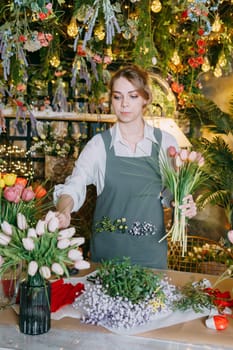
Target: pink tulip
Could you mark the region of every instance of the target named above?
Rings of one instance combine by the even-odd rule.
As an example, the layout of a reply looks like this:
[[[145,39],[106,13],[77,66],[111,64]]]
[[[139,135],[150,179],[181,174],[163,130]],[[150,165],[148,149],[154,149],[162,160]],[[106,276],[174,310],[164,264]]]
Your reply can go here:
[[[174,158],[175,157],[177,152],[175,147],[174,146],[170,146],[167,150],[168,156],[172,158]]]
[[[230,242],[233,244],[233,230],[229,230],[231,231],[228,231],[227,235]]]
[[[26,187],[28,188],[24,188],[22,193],[21,197],[23,201],[28,202],[34,199],[35,198],[35,194],[30,187]]]
[[[53,218],[56,217],[56,213],[52,211],[48,211],[48,212],[45,217],[44,221],[47,223]]]
[[[68,253],[68,258],[73,261],[80,260],[84,259],[83,258],[82,254],[79,250],[75,249],[71,249]]]
[[[29,228],[27,233],[27,237],[32,237],[36,238],[37,236],[35,228]]]
[[[12,235],[12,227],[8,222],[4,220],[1,224],[1,228],[3,232],[4,233],[10,236]]]
[[[14,186],[14,188],[18,190],[20,197],[25,187],[24,185],[20,183],[16,183]]]
[[[88,261],[82,260],[78,260],[74,263],[74,267],[79,270],[86,269],[90,268],[90,263]]]
[[[64,271],[62,267],[59,263],[53,263],[51,267],[51,270],[57,275],[63,275],[64,273]]]
[[[75,237],[71,239],[70,242],[70,246],[74,246],[75,245],[79,246],[83,244],[84,244],[85,240],[85,238],[83,237]]]
[[[4,262],[4,259],[1,255],[0,257],[0,268],[2,266]]]
[[[28,228],[28,224],[27,223],[26,218],[22,213],[18,213],[17,216],[17,225],[20,230],[24,230]]]
[[[9,243],[11,239],[12,238],[8,235],[3,234],[5,233],[0,233],[0,245],[7,246]]]
[[[38,263],[35,261],[30,261],[28,265],[28,273],[30,276],[34,276],[38,270]]]
[[[4,198],[10,202],[17,203],[20,201],[20,194],[18,189],[13,186],[11,187],[6,187],[4,190],[3,194]]]
[[[60,240],[58,240],[57,247],[62,250],[68,248],[70,245],[70,240],[66,238]]]
[[[39,271],[41,276],[46,279],[49,279],[51,276],[51,272],[49,268],[50,267],[45,266],[41,266],[43,267],[40,267]]]
[[[34,250],[35,246],[33,239],[30,237],[26,237],[28,238],[23,238],[22,241],[24,247],[27,251],[31,251]]]
[[[193,151],[191,151],[188,157],[188,160],[191,162],[195,162],[197,159],[197,152]]]
[[[44,220],[39,220],[37,223],[36,228],[36,232],[38,236],[42,236],[45,232],[46,228],[46,224]]]
[[[59,225],[59,219],[57,217],[53,217],[48,223],[48,231],[50,232],[54,232],[58,229]]]
[[[60,230],[59,233],[58,239],[69,238],[71,238],[75,233],[75,228],[73,227],[68,228],[63,230]]]
[[[186,161],[188,158],[188,150],[186,149],[182,149],[180,152],[180,158],[182,161]]]
[[[175,165],[178,169],[179,168],[183,165],[183,161],[181,159],[179,155],[176,155],[175,160]]]
[[[204,157],[202,157],[198,160],[198,164],[200,167],[203,166],[205,162]]]

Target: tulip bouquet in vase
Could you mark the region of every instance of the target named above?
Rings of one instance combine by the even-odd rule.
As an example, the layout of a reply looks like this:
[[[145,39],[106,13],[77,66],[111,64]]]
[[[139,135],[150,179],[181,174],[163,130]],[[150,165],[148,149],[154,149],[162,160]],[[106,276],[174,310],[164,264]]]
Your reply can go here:
[[[1,224],[0,243],[0,276],[7,270],[20,265],[22,270],[19,283],[20,315],[19,319],[21,331],[26,334],[39,334],[47,332],[50,327],[50,280],[52,276],[59,278],[64,275],[69,278],[69,268],[84,269],[89,268],[89,262],[84,260],[80,247],[84,242],[84,237],[75,237],[75,227],[70,227],[63,230],[58,230],[58,220],[54,212],[49,211],[43,220],[41,219],[33,226],[29,225],[24,215],[20,213],[17,214],[17,225],[15,226],[5,221]]]
[[[172,192],[174,204],[173,223],[171,228],[169,231],[161,240],[170,235],[173,242],[181,242],[183,257],[187,249],[187,219],[180,209],[183,199],[189,195],[193,195],[196,190],[203,184],[207,177],[202,168],[204,164],[204,158],[201,153],[194,151],[190,151],[186,149],[183,149],[178,152],[172,145],[167,149],[167,154],[162,154],[160,161],[160,167],[165,187],[166,187]]]

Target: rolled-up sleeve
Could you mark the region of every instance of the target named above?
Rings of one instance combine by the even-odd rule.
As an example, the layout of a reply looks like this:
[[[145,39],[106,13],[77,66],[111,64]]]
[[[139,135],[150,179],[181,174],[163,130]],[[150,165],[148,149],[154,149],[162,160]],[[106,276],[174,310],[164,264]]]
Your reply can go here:
[[[86,145],[76,161],[71,175],[67,177],[64,184],[60,184],[56,185],[54,189],[53,196],[55,206],[60,196],[65,194],[71,196],[74,202],[74,204],[72,212],[78,211],[81,207],[85,201],[86,197],[87,186],[92,184],[96,186],[97,194],[99,194],[102,192],[104,184],[105,169],[106,163],[106,154],[104,145],[102,137],[98,134],[91,139]]]

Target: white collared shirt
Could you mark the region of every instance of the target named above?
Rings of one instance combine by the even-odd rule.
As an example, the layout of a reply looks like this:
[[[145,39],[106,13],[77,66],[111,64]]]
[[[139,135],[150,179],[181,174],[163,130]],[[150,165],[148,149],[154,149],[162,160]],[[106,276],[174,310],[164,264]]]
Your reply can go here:
[[[73,212],[78,211],[84,203],[86,196],[86,186],[92,184],[96,186],[97,195],[100,195],[103,190],[104,186],[106,163],[106,155],[105,146],[101,134],[97,134],[88,142],[76,161],[72,174],[66,178],[65,183],[63,184],[56,185],[54,191],[54,203],[56,203],[60,195],[67,194],[73,198],[74,203]],[[114,147],[116,156],[134,157],[151,156],[152,144],[157,142],[154,135],[154,129],[146,123],[144,127],[144,138],[137,143],[135,152],[133,152],[130,146],[122,137],[118,123],[115,123],[113,127],[110,128],[112,139],[110,147]],[[174,146],[178,150],[178,144],[174,137],[170,134],[162,130],[161,129],[162,135],[161,149],[165,150],[170,146]],[[169,195],[169,199],[163,201],[165,206],[170,202],[171,197]]]

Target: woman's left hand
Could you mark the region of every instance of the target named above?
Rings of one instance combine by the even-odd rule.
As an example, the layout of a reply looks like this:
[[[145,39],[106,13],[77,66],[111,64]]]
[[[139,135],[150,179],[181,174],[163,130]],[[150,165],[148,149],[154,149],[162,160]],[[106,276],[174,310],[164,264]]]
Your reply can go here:
[[[183,204],[179,206],[179,209],[181,209],[182,213],[185,217],[189,218],[189,219],[193,217],[197,214],[197,209],[196,204],[193,199],[193,196],[190,194],[183,198]]]

